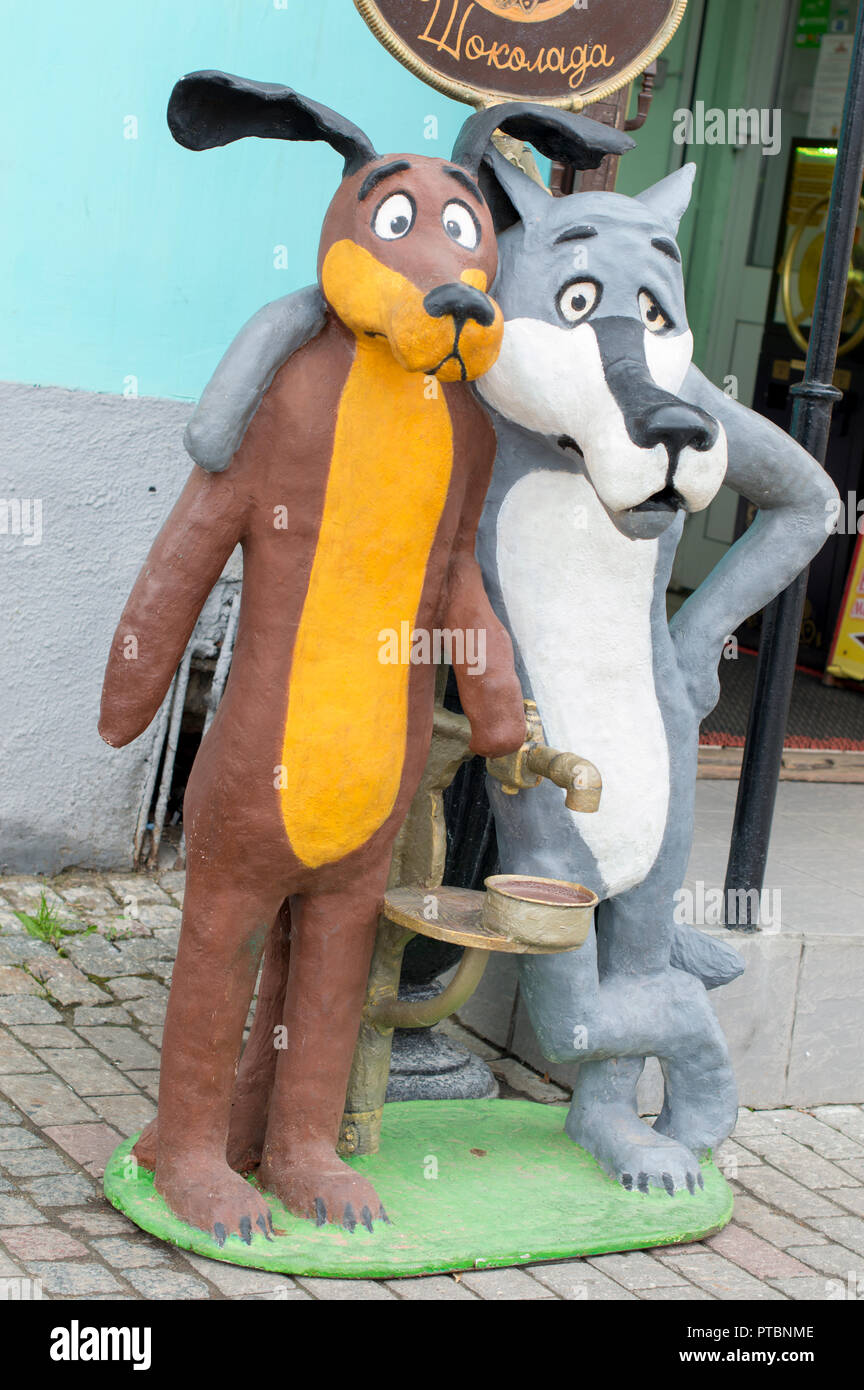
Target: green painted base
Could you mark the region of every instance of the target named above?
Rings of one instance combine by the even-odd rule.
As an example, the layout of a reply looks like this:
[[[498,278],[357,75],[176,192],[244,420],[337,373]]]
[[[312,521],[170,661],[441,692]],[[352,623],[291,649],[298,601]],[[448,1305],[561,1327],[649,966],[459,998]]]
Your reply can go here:
[[[321,1228],[289,1214],[275,1198],[269,1199],[277,1234],[271,1241],[256,1233],[249,1247],[234,1235],[220,1248],[213,1237],[176,1219],[154,1188],[152,1175],[128,1160],[134,1138],[119,1146],[108,1163],[104,1182],[107,1198],[138,1226],[169,1243],[217,1260],[274,1272],[335,1277],[389,1277],[515,1265],[693,1241],[719,1230],[731,1218],[733,1194],[711,1161],[702,1164],[705,1189],[673,1196],[652,1188],[649,1194],[625,1191],[565,1136],[562,1108],[521,1101],[483,1100],[475,1101],[413,1101],[385,1107],[381,1152],[350,1161],[374,1183],[393,1223],[368,1232],[359,1225],[353,1234],[331,1224]]]

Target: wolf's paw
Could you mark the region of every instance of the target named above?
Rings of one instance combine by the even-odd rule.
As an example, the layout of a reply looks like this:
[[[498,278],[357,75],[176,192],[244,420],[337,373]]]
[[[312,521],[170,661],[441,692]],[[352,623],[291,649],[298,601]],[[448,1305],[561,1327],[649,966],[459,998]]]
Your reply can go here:
[[[269,1240],[273,1227],[269,1207],[256,1189],[228,1167],[224,1160],[215,1159],[205,1162],[195,1155],[157,1164],[154,1182],[156,1188],[174,1213],[189,1225],[213,1234],[219,1246],[223,1246],[228,1236],[237,1235],[246,1245],[251,1245],[253,1235],[262,1235]]]
[[[330,1151],[324,1154],[310,1155],[297,1155],[290,1161],[265,1155],[258,1173],[258,1180],[263,1188],[277,1196],[284,1206],[295,1215],[314,1220],[318,1226],[330,1223],[342,1226],[352,1234],[359,1224],[371,1232],[375,1221],[388,1222],[388,1217],[373,1186]]]
[[[629,1191],[647,1193],[651,1187],[663,1189],[671,1196],[682,1189],[693,1193],[704,1185],[698,1160],[690,1150],[674,1139],[658,1133],[624,1106],[593,1106],[589,1114],[569,1115],[566,1126],[570,1138],[594,1157],[600,1166]]]

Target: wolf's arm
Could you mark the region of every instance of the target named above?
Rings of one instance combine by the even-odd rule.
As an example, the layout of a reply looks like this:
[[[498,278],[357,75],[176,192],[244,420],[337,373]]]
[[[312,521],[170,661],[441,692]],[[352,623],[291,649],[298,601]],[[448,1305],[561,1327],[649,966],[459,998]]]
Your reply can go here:
[[[129,597],[114,636],[104,679],[99,726],[101,738],[114,747],[124,746],[145,731],[161,705],[205,601],[245,528],[247,490],[234,469],[225,476],[211,476],[196,467],[152,548]]]
[[[725,483],[760,509],[747,532],[732,546],[669,623],[687,680],[695,682],[694,697],[700,713],[707,713],[720,693],[716,672],[725,638],[750,616],[776,597],[809,563],[827,539],[837,489],[820,465],[779,427],[726,395],[691,366],[680,395],[715,416],[727,433],[729,462]]]
[[[195,462],[210,472],[218,472],[227,468],[277,371],[284,362],[322,330],[326,321],[327,307],[318,285],[298,291],[264,306],[244,325],[219,362],[189,422],[184,437],[185,447]]]

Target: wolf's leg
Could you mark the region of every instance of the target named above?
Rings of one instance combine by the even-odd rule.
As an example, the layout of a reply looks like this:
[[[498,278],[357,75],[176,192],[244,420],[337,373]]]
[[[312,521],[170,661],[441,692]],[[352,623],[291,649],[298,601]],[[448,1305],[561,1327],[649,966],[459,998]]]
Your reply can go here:
[[[700,1156],[715,1150],[731,1134],[737,1119],[738,1099],[736,1083],[725,1037],[704,993],[700,997],[697,990],[690,1001],[686,1027],[676,1047],[667,1049],[660,1059],[665,1081],[665,1098],[663,1108],[654,1126],[655,1132],[674,1138]]]
[[[268,937],[255,1015],[251,1031],[242,1055],[232,1101],[227,1152],[229,1166],[240,1172],[249,1172],[260,1163],[278,1054],[276,1029],[282,1024],[290,958],[290,907],[287,899],[281,906]]]

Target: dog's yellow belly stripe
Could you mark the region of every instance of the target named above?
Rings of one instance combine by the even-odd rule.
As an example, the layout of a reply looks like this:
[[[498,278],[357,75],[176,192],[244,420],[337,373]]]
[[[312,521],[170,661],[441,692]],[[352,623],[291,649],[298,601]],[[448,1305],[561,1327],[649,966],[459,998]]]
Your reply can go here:
[[[281,809],[287,835],[297,857],[310,868],[333,862],[362,846],[390,815],[400,786],[406,746],[410,666],[381,663],[382,632],[416,620],[430,552],[447,495],[452,465],[452,431],[448,407],[440,389],[425,386],[422,374],[404,372],[387,349],[363,344],[359,348],[340,400],[333,451],[318,542],[296,640],[289,687],[282,759]]]

